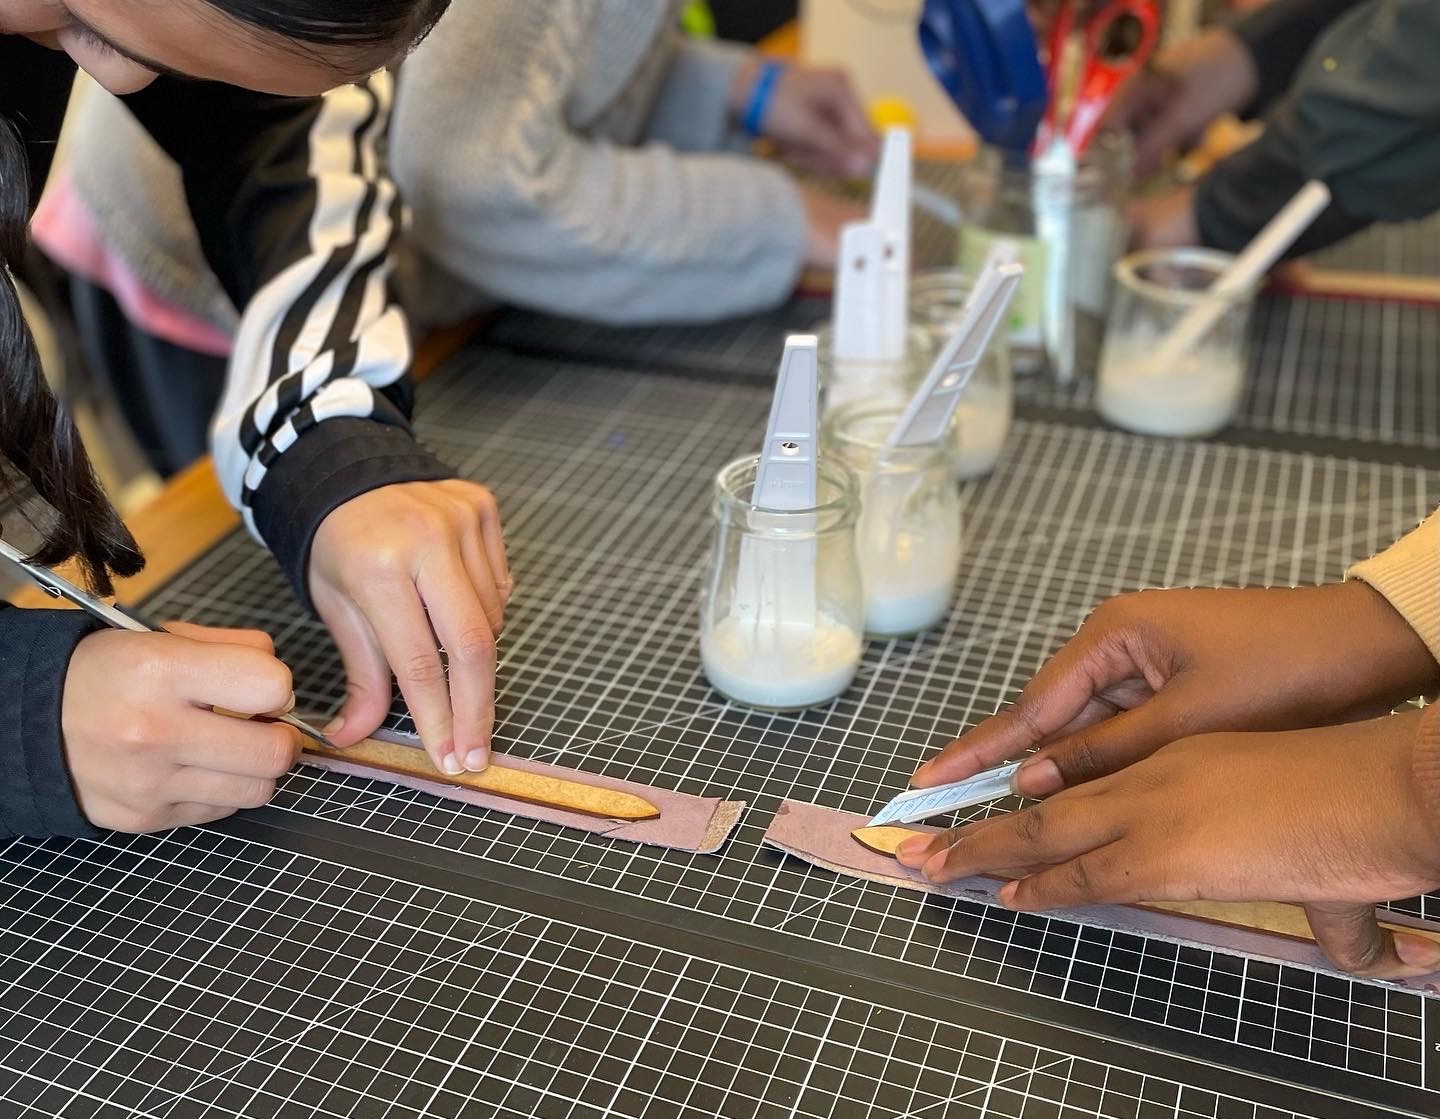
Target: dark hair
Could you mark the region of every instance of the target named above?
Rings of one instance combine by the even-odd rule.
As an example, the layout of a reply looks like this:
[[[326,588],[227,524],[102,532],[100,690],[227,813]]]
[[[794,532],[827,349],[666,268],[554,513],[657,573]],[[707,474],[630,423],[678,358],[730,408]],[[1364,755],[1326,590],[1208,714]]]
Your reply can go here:
[[[436,24],[449,6],[450,0],[206,0],[210,5],[236,21],[298,44],[351,47],[361,50],[391,46],[404,50],[418,43]]]
[[[0,481],[12,501],[20,501],[23,478],[55,513],[41,529],[44,538],[30,558],[49,567],[76,556],[92,589],[110,594],[113,574],[132,575],[145,563],[136,543],[105,494],[72,421],[47,384],[10,269],[18,265],[25,250],[29,200],[28,163],[24,146],[8,121],[0,117],[0,448],[13,470],[0,470]]]

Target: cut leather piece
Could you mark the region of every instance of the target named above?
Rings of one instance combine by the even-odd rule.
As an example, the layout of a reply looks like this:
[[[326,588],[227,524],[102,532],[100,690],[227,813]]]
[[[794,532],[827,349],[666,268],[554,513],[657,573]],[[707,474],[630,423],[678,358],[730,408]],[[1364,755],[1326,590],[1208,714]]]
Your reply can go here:
[[[655,818],[628,821],[608,819],[555,807],[517,800],[456,784],[465,777],[452,778],[436,770],[417,737],[381,730],[368,742],[334,754],[304,753],[303,763],[332,772],[384,781],[444,799],[581,830],[613,839],[702,853],[714,853],[728,838],[745,806],[745,802],[699,797],[493,752],[491,761],[512,769],[639,797],[660,811]]]
[[[1276,903],[1164,903],[1148,906],[1106,905],[1044,912],[1044,916],[1088,926],[1287,965],[1383,986],[1400,985],[1431,996],[1440,996],[1440,975],[1393,981],[1357,979],[1333,967],[1309,935],[1301,907]],[[1001,907],[996,895],[1005,880],[974,876],[939,887],[895,860],[892,855],[866,847],[851,833],[866,826],[868,818],[798,801],[783,801],[764,835],[765,844],[835,873],[913,890],[950,896],[989,906]],[[1386,911],[1385,923],[1392,927],[1440,937],[1440,924]],[[910,831],[931,834],[939,829],[910,824]]]

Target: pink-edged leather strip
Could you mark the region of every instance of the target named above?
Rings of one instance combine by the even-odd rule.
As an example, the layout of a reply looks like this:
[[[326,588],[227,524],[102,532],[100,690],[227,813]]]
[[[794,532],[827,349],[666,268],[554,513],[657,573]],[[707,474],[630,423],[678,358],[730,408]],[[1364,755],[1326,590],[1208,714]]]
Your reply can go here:
[[[989,906],[999,906],[996,896],[1003,881],[981,877],[970,878],[937,887],[890,856],[865,848],[851,834],[868,823],[867,818],[802,802],[784,800],[764,835],[765,844],[833,872],[916,891],[946,895]],[[1048,912],[1045,916],[1122,933],[1131,934],[1352,978],[1334,969],[1313,941],[1199,917],[1131,906],[1111,905]],[[1385,923],[1440,934],[1440,924],[1386,911]],[[1431,996],[1440,996],[1440,975],[1401,981],[1401,985]],[[919,832],[938,829],[915,827]]]
[[[661,810],[655,819],[621,822],[515,800],[445,782],[444,775],[434,771],[416,737],[381,730],[372,737],[415,749],[418,773],[400,773],[334,757],[305,754],[304,763],[327,771],[384,781],[446,799],[529,819],[540,820],[618,840],[703,853],[713,853],[725,842],[747,804],[743,802],[696,796],[497,753],[491,759],[510,768],[637,795]]]

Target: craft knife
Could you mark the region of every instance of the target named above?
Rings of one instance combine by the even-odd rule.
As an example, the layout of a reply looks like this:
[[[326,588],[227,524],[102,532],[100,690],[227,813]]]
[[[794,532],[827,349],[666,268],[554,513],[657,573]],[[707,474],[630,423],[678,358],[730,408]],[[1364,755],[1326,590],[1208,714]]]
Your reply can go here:
[[[110,604],[76,586],[55,572],[41,565],[31,563],[25,556],[7,542],[0,540],[0,556],[8,560],[17,567],[32,581],[52,597],[65,599],[112,628],[134,632],[166,632],[164,628],[133,609]],[[264,719],[282,722],[293,727],[309,738],[331,749],[335,749],[334,744],[321,732],[292,713],[286,713],[262,716]]]
[[[947,785],[903,791],[887,804],[866,826],[870,827],[897,823],[911,823],[986,803],[1014,793],[1013,780],[1022,763],[1012,762]]]

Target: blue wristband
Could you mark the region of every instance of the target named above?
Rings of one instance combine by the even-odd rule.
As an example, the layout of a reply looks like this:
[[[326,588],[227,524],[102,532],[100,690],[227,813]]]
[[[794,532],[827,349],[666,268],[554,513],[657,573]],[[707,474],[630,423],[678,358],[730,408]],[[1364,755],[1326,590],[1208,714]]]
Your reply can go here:
[[[762,64],[741,122],[744,131],[751,139],[763,136],[762,125],[777,82],[784,69],[784,63],[776,61],[767,61]]]

